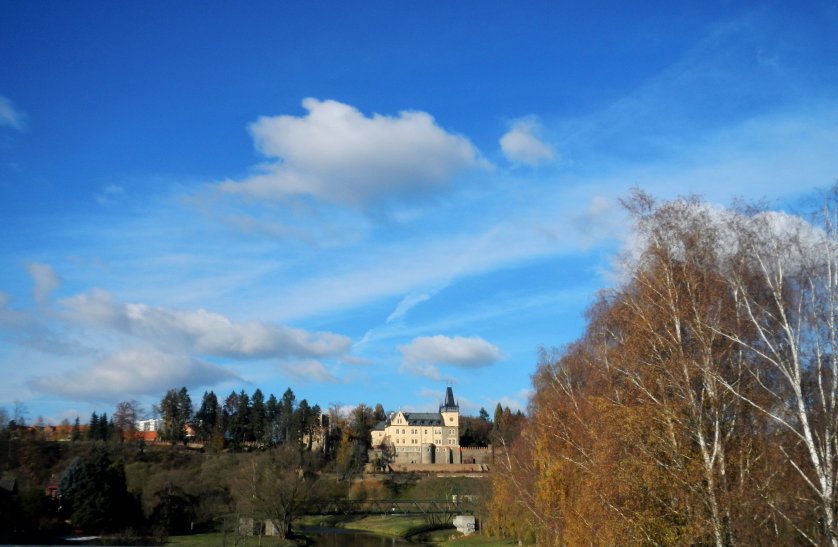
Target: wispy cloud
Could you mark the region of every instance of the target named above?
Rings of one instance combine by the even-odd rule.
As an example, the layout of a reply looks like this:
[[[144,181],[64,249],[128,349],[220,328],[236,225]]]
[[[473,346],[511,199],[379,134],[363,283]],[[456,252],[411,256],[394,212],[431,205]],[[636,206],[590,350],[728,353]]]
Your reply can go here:
[[[283,365],[283,369],[296,379],[304,381],[313,381],[319,383],[339,383],[341,380],[336,375],[329,371],[321,361],[314,359],[309,359],[301,361],[292,361]]]
[[[104,206],[111,205],[121,200],[125,194],[124,188],[118,185],[112,185],[108,185],[103,188],[94,196],[97,203]]]
[[[35,301],[40,305],[47,303],[53,291],[57,289],[61,284],[61,280],[54,270],[49,264],[37,263],[30,263],[27,268],[34,285],[33,294]]]
[[[219,314],[200,309],[189,311],[167,309],[140,304],[123,304],[116,301],[106,291],[97,290],[64,299],[61,303],[69,320],[120,331],[150,342],[183,348],[202,354],[241,359],[264,358],[316,357],[338,356],[347,352],[352,342],[345,336],[327,332],[312,333],[302,329],[256,321],[236,323]]]
[[[0,94],[0,126],[8,126],[20,132],[26,131],[27,127],[27,118],[26,114],[15,107],[11,100]]]
[[[409,310],[422,303],[430,299],[432,295],[427,293],[422,293],[420,294],[410,294],[404,297],[398,304],[391,314],[387,317],[386,322],[388,323],[399,320],[405,316]]]

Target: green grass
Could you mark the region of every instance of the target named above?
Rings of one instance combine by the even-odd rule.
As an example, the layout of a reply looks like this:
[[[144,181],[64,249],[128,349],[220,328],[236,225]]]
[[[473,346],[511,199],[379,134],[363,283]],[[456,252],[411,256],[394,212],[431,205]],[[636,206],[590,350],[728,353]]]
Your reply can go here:
[[[407,537],[416,533],[427,529],[427,525],[423,516],[387,515],[376,515],[345,522],[340,524],[341,527],[348,529],[371,532],[377,534],[401,537]]]

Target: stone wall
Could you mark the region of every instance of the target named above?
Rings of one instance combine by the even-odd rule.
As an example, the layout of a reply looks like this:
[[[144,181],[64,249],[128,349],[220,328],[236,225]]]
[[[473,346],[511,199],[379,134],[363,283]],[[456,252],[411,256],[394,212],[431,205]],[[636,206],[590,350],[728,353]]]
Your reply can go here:
[[[492,445],[485,447],[460,447],[461,457],[461,463],[466,464],[482,464],[489,465],[494,463],[494,450]]]

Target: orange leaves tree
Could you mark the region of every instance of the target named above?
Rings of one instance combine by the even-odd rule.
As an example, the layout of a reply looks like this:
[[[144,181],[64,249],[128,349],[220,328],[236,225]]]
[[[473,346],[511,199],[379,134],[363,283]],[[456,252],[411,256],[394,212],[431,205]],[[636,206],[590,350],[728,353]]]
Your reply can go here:
[[[825,214],[819,224],[753,211],[719,211],[692,197],[659,205],[639,191],[624,203],[634,222],[637,247],[625,257],[622,284],[602,294],[589,312],[585,336],[562,351],[545,354],[535,376],[528,424],[514,446],[506,447],[495,469],[494,523],[528,524],[537,541],[543,544],[732,544],[770,541],[836,544],[836,409],[838,405],[838,338],[835,327],[838,304],[838,243]]]

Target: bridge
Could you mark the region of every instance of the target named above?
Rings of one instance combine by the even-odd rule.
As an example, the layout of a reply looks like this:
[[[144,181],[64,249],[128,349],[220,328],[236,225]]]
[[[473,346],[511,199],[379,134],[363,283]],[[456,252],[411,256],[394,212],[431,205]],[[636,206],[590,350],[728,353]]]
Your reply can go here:
[[[363,515],[386,514],[457,515],[474,514],[476,510],[475,504],[470,496],[460,496],[453,499],[433,500],[391,500],[377,499],[357,500],[335,499],[311,501],[304,512],[308,514],[329,515]]]

